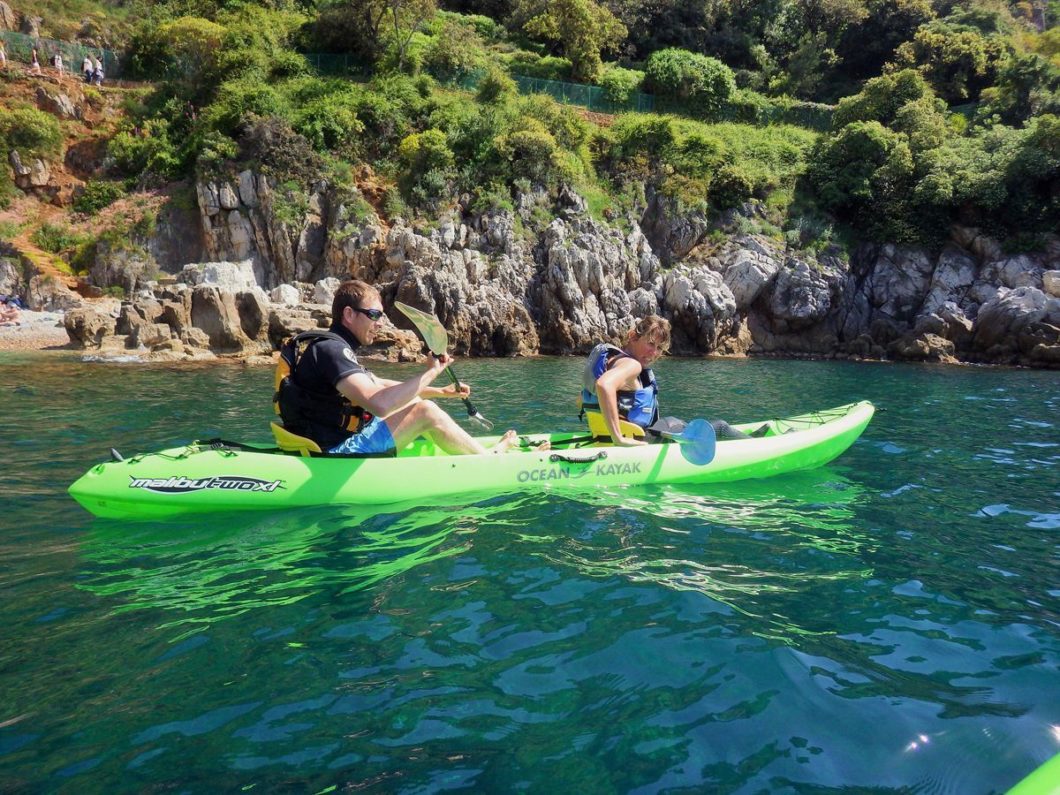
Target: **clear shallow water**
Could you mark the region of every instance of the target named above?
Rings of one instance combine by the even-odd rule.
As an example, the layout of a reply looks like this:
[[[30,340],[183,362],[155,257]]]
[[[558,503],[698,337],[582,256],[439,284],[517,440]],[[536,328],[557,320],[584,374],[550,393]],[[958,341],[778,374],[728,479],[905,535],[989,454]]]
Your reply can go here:
[[[65,487],[112,446],[127,453],[215,435],[248,439],[267,437],[271,372],[259,369],[87,365],[61,357],[6,356],[0,363],[5,467],[1,470],[0,791],[368,791],[735,792],[1001,792],[1060,749],[1060,575],[1060,374],[1043,372],[814,362],[671,360],[659,367],[669,414],[741,421],[870,399],[883,409],[855,447],[831,465],[813,472],[732,486],[637,488],[583,496],[499,495],[452,506],[369,511],[335,508],[137,524],[93,520],[65,495]],[[581,365],[577,360],[461,361],[481,409],[499,424],[531,430],[574,425],[573,395]]]

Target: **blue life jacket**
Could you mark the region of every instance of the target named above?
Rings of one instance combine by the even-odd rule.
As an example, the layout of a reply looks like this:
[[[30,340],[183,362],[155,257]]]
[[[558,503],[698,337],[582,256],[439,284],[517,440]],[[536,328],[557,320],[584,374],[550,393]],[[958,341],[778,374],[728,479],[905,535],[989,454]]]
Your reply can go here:
[[[640,386],[635,390],[618,390],[617,395],[618,411],[621,418],[645,428],[649,427],[657,421],[659,415],[657,383],[652,368],[643,368],[639,376]],[[599,401],[596,391],[596,381],[618,358],[633,358],[623,350],[608,343],[602,343],[595,346],[588,356],[583,374],[582,402],[583,410],[600,410]]]

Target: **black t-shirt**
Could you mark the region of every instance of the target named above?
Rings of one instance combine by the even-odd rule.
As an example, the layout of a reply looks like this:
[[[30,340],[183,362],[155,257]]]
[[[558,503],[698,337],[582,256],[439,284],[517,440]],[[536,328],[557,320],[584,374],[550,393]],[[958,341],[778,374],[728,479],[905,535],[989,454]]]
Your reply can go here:
[[[297,367],[297,381],[300,386],[314,392],[328,394],[335,391],[335,385],[344,378],[352,374],[369,372],[358,361],[354,351],[358,343],[355,337],[342,326],[333,326],[328,330],[342,337],[345,342],[329,339],[323,339],[311,344],[300,360]]]

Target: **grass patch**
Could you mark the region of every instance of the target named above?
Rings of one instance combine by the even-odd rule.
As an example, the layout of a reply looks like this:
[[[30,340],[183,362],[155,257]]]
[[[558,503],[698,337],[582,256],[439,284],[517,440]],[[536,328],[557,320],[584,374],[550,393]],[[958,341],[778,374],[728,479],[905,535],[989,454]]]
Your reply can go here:
[[[11,241],[23,230],[24,224],[12,221],[0,221],[0,240],[5,241]]]
[[[31,241],[41,249],[55,255],[61,255],[73,252],[75,257],[81,249],[92,242],[89,236],[77,233],[67,227],[48,223],[44,223],[31,234]],[[62,263],[69,268],[68,263]]]

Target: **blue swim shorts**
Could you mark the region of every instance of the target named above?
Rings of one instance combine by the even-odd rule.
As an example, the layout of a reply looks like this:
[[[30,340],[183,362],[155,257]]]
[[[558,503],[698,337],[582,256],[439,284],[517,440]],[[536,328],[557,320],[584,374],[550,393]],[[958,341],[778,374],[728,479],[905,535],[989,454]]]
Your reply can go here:
[[[342,455],[391,454],[395,451],[396,445],[389,429],[384,420],[378,417],[375,417],[358,433],[348,438],[338,445],[330,449],[329,453]]]

